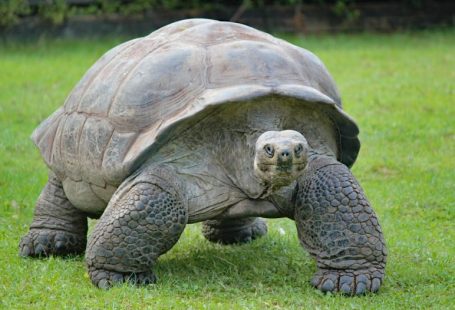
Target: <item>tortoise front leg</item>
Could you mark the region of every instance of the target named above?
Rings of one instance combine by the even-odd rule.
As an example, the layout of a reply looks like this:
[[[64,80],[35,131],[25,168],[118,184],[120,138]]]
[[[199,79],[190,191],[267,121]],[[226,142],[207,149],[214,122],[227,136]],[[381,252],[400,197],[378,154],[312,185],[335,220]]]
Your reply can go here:
[[[89,239],[86,254],[86,259],[89,275],[93,284],[101,288],[108,288],[116,283],[129,282],[138,285],[142,285],[154,283],[156,279],[152,269],[158,257],[168,251],[178,240],[188,220],[188,214],[186,204],[179,192],[174,186],[162,179],[154,176],[146,171],[134,179],[123,183],[114,195],[105,211],[95,227]]]
[[[295,219],[301,244],[317,259],[318,270],[311,281],[312,285],[325,292],[340,292],[351,295],[357,295],[378,290],[383,280],[387,253],[381,228],[375,215],[359,184],[346,166],[328,157],[321,157],[310,162],[307,174],[299,180],[299,186],[295,204]]]

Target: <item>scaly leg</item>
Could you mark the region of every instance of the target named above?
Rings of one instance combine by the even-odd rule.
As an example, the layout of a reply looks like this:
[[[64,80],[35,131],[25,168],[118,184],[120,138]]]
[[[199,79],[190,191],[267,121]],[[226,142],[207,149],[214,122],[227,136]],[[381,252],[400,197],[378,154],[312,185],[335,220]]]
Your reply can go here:
[[[323,291],[340,292],[350,295],[356,295],[378,291],[383,279],[387,253],[381,228],[375,215],[359,184],[346,166],[328,157],[321,157],[309,163],[308,173],[299,180],[299,186],[295,204],[295,219],[301,244],[316,258],[319,269],[312,279],[312,285]]]
[[[249,218],[237,219],[211,220],[203,222],[203,227],[202,231],[205,238],[210,241],[225,244],[246,243],[264,235],[267,233],[267,225],[264,219],[255,217],[247,217]]]
[[[39,256],[77,254],[82,254],[85,249],[87,237],[87,216],[81,211],[75,208],[68,200],[63,190],[62,184],[53,173],[50,173],[48,181],[37,201],[33,221],[30,227],[28,234],[21,238],[19,246],[21,256],[30,256],[34,257]]]
[[[186,205],[179,192],[176,188],[166,181],[149,173],[145,172],[133,180],[124,182],[111,200],[106,210],[100,219],[89,239],[86,255],[89,276],[94,284],[101,288],[108,288],[114,284],[128,281],[138,285],[154,283],[156,279],[151,269],[160,255],[168,251],[178,240],[187,222],[188,216]]]

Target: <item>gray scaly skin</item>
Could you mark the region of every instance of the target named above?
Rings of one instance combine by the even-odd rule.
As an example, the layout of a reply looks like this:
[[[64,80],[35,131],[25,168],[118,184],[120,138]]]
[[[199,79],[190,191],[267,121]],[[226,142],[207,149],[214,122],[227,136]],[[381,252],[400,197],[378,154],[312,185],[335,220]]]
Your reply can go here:
[[[65,194],[61,183],[52,172],[50,173],[48,181],[37,201],[33,221],[30,227],[30,231],[21,240],[19,247],[21,256],[30,256],[34,257],[54,255],[59,255],[80,254],[84,253],[87,237],[87,215],[77,209],[70,203]]]
[[[329,157],[320,157],[312,160],[309,164],[308,173],[299,180],[295,202],[294,215],[301,244],[316,258],[319,270],[312,279],[312,285],[325,292],[340,292],[351,295],[378,291],[383,279],[387,253],[381,229],[374,213],[360,186],[346,166]]]
[[[126,181],[113,198],[97,224],[87,246],[86,260],[90,276],[94,284],[101,288],[107,288],[117,282],[129,281],[137,285],[154,283],[156,279],[150,268],[154,265],[158,257],[168,251],[178,240],[188,221],[188,212],[186,203],[176,186],[162,178],[163,170],[154,171],[146,169],[138,176]]]

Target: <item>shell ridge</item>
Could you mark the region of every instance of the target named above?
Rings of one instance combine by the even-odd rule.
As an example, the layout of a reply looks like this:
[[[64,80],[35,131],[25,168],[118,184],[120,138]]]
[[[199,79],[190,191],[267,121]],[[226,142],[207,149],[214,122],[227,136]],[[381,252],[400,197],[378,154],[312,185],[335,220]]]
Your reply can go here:
[[[210,84],[209,81],[209,73],[211,68],[213,67],[208,50],[208,49],[205,45],[204,47],[204,55],[203,64],[205,65],[203,82],[204,84],[202,89],[204,90],[199,95],[200,95],[207,89],[208,89]],[[198,100],[196,98],[194,101],[193,99],[191,106],[194,107],[196,102],[197,104],[198,102]]]
[[[98,117],[91,117],[85,122],[83,131],[81,137],[83,144],[88,147],[79,150],[79,157],[85,162],[81,169],[81,174],[84,181],[103,187],[104,187],[106,182],[103,177],[99,172],[101,165],[101,155],[105,150],[106,148],[114,128],[106,118]]]
[[[39,149],[47,165],[48,165],[50,168],[53,154],[53,149],[56,135],[62,118],[65,114],[62,106],[50,116],[37,128],[33,131],[31,138],[32,140]],[[47,138],[51,140],[44,145],[42,145],[43,140]]]
[[[64,111],[63,107],[61,107],[58,109],[41,123],[33,132],[31,136],[32,141],[37,145],[39,145],[52,125],[54,123],[58,120],[59,121],[62,116],[63,114],[64,116]],[[54,135],[55,137],[56,127],[55,129]]]
[[[50,147],[49,158],[48,156],[47,162],[48,160],[48,165],[51,166],[54,159],[55,141],[57,138],[57,134],[59,131],[60,126],[62,122],[62,118],[59,118],[58,123],[55,129],[55,132],[53,136],[52,143]]]
[[[60,152],[60,145],[59,147],[61,140],[62,128],[67,118],[67,114],[63,114],[61,118],[59,118],[58,124],[52,145],[52,150],[50,154],[49,162],[50,166],[54,166],[56,162],[56,150],[58,147],[58,154],[60,158]],[[58,170],[58,174],[59,174],[63,171]]]
[[[78,144],[79,146],[83,130],[88,118],[89,118],[90,115],[88,113],[87,116],[85,116],[84,122],[83,122],[79,132],[80,132],[79,136],[78,137]],[[86,114],[84,113],[79,113],[82,114]]]
[[[150,126],[146,129],[142,130],[133,140],[130,145],[130,148],[128,152],[125,152],[125,155],[122,160],[127,162],[128,162],[135,159],[134,155],[142,154],[146,148],[147,149],[157,141],[157,139],[156,139],[158,135],[156,133],[161,132],[162,125],[166,122],[162,119],[160,119],[158,123],[155,123]],[[155,133],[155,136],[152,143],[148,145],[142,150],[138,152],[136,151],[134,147],[138,141],[139,140],[145,136],[149,132],[153,130]]]
[[[63,141],[62,137],[64,130],[64,128],[68,119],[69,115],[67,113],[65,116],[65,120],[61,123],[59,125],[60,128],[58,144],[56,147],[58,147],[58,153],[60,158],[59,159],[61,163],[63,166],[64,168],[64,164],[62,161],[62,139]]]
[[[106,152],[108,148],[108,146],[110,143],[116,130],[115,131],[114,125],[113,127],[112,125],[113,129],[111,133],[107,143],[106,142],[106,146],[105,146],[103,151],[102,152],[100,164],[99,164],[101,168],[103,165],[103,164],[105,157]],[[106,182],[108,181],[106,180],[105,180]]]
[[[83,130],[87,121],[89,117],[85,117],[83,124],[82,124],[78,138],[77,144],[78,144],[77,154],[80,156],[80,150],[79,146],[82,138]]]
[[[135,143],[140,136],[140,133],[139,133],[135,135],[134,139],[132,139],[128,145],[129,150]],[[123,163],[127,157],[127,156],[129,152],[128,150],[128,152],[124,152],[123,157],[122,155],[121,159]]]
[[[74,112],[72,113],[66,113],[67,117],[64,126],[63,124],[62,134],[61,132],[62,136],[65,132],[66,127],[68,124],[68,122],[67,121],[71,114],[79,114],[83,116],[84,117],[84,121],[82,123],[82,127],[81,125],[78,129],[76,145],[75,156],[76,154],[79,155],[80,141],[83,130],[83,128],[88,117],[85,115],[81,113]],[[64,166],[66,171],[68,164],[66,159],[67,155],[67,152],[63,152],[65,153],[65,161]],[[80,170],[80,164],[78,160],[78,170]],[[60,144],[62,143],[61,141]]]
[[[187,97],[194,94],[194,97],[196,97],[204,91],[204,87],[197,87],[191,92],[187,92],[183,89],[182,89],[177,92],[172,96],[168,97],[166,101],[166,108],[171,109],[174,113],[178,114],[183,111],[187,110],[187,105],[191,104],[189,103],[195,100],[190,100],[186,106],[183,106],[179,111],[178,108],[181,104],[182,101]],[[149,128],[153,126],[152,124],[151,126],[144,127],[145,131]],[[146,102],[146,105],[153,103],[153,101],[148,101],[150,102]]]
[[[137,139],[139,133],[133,132],[126,133],[113,129],[113,135],[109,141],[106,146],[106,152],[104,153],[104,157],[101,163],[101,173],[103,177],[107,184],[115,185],[119,185],[123,180],[123,176],[127,175],[131,172],[130,165],[129,165],[123,161],[127,153],[131,148],[133,142]],[[118,143],[121,143],[119,148]]]

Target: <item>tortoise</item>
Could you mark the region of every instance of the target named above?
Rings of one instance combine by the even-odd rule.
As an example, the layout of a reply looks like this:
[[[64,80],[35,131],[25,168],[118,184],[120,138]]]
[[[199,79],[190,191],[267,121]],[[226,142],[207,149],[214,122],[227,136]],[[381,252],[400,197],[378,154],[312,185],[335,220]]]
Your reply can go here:
[[[176,243],[187,224],[202,222],[202,233],[209,241],[224,244],[239,244],[249,242],[267,233],[266,218],[286,217],[295,221],[301,245],[316,259],[318,269],[310,284],[323,291],[355,295],[378,291],[383,279],[387,253],[381,228],[362,189],[349,169],[356,160],[360,146],[357,124],[342,109],[341,100],[333,80],[322,62],[311,52],[260,31],[241,24],[204,19],[189,19],[170,24],[144,37],[129,41],[111,49],[91,67],[72,91],[63,105],[35,130],[32,137],[49,169],[48,181],[37,201],[33,221],[28,232],[19,243],[20,255],[36,257],[85,253],[89,277],[95,286],[106,288],[123,281],[145,286],[156,281],[152,268],[159,257]],[[99,218],[87,242],[87,217]]]

